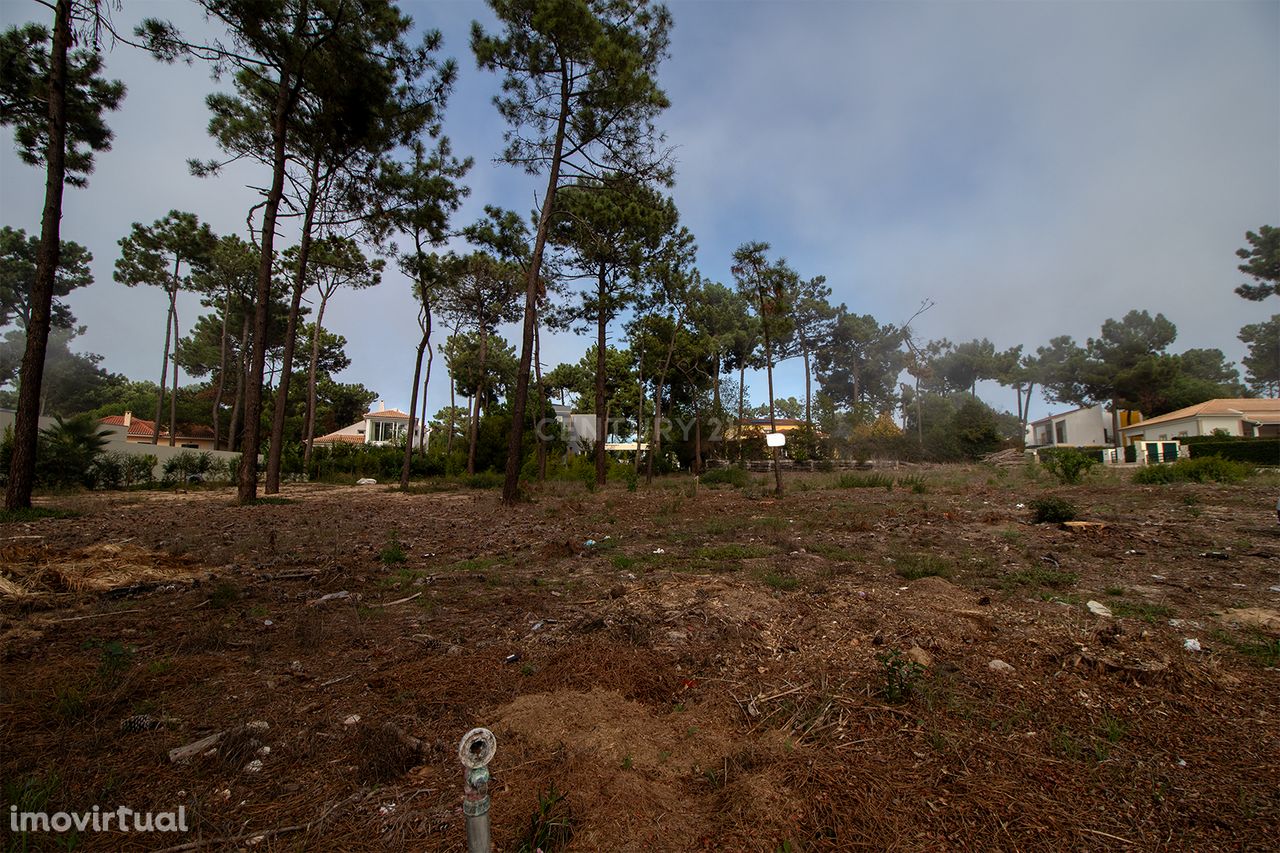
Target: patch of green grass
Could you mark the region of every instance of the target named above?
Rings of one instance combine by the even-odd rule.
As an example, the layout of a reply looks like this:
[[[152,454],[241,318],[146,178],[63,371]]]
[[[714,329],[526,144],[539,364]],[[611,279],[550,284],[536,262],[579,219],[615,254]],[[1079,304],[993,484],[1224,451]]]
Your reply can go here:
[[[1136,618],[1154,624],[1172,617],[1173,611],[1169,606],[1145,602],[1135,602],[1124,600],[1115,600],[1108,604],[1114,616]]]
[[[883,488],[887,490],[892,490],[894,483],[894,478],[890,475],[879,473],[864,474],[848,473],[840,476],[837,482],[838,488]]]
[[[406,562],[408,558],[408,554],[402,543],[399,541],[397,532],[393,530],[387,543],[379,552],[377,559],[385,565],[399,564]]]
[[[571,842],[575,833],[576,821],[565,794],[552,785],[546,793],[538,792],[536,809],[530,818],[528,828],[515,847],[517,853],[556,853],[565,849]]]
[[[815,542],[806,542],[805,547],[808,551],[830,560],[853,562],[858,560],[858,554],[851,550],[831,543]]]
[[[751,475],[744,469],[736,467],[724,467],[707,471],[700,476],[700,483],[705,486],[719,486],[724,485],[736,488],[743,488],[751,483]]]
[[[44,519],[61,519],[78,517],[79,513],[74,511],[47,507],[32,507],[12,510],[0,509],[0,524],[9,523],[29,522]]]
[[[722,545],[705,546],[696,550],[693,555],[695,559],[716,562],[723,562],[756,558],[767,556],[775,551],[768,546],[731,543]]]
[[[627,570],[633,567],[637,562],[635,558],[624,554],[615,554],[610,559],[611,564],[616,568],[620,570]]]
[[[458,572],[482,572],[500,563],[499,558],[495,557],[487,556],[462,560],[454,563],[449,566],[449,571]]]
[[[1025,541],[1025,536],[1023,532],[1015,528],[1007,528],[1000,531],[1000,537],[1004,540],[1012,545],[1019,546]]]
[[[1060,588],[1070,586],[1077,581],[1078,575],[1072,572],[1040,567],[1032,567],[1011,572],[1007,572],[1000,576],[998,580],[999,586],[1004,589],[1012,589],[1023,586]]]
[[[776,572],[770,572],[764,575],[763,580],[766,585],[776,590],[783,591],[793,591],[800,587],[800,580],[794,576],[781,574]]]
[[[239,589],[230,581],[222,580],[215,585],[209,596],[209,601],[213,607],[225,610],[230,608],[240,597]]]
[[[1107,586],[1104,591],[1107,596],[1119,597],[1124,595],[1126,591],[1124,587],[1120,586]]]
[[[53,704],[54,713],[60,718],[68,721],[77,720],[84,716],[88,709],[88,704],[85,694],[80,688],[69,685],[61,685],[55,693]]]
[[[1099,735],[1108,742],[1114,744],[1122,740],[1127,732],[1127,725],[1121,720],[1104,713],[1099,723]]]
[[[929,554],[906,554],[896,559],[895,571],[899,576],[909,581],[931,576],[944,577],[950,577],[953,571],[951,563],[944,558]]]
[[[1236,652],[1249,659],[1257,666],[1271,668],[1280,667],[1280,638],[1271,638],[1256,632],[1252,633],[1245,639],[1236,639],[1223,632],[1214,636],[1232,647]]]

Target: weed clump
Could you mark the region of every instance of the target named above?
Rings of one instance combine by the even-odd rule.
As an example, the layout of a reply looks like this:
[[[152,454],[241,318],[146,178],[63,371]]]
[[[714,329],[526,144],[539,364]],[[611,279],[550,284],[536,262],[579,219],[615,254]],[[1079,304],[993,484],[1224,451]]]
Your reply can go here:
[[[921,664],[907,657],[899,649],[892,649],[876,656],[881,666],[881,676],[882,680],[877,692],[885,701],[896,704],[907,701],[914,693],[918,682],[925,670]]]
[[[538,807],[531,817],[528,829],[516,848],[519,853],[550,853],[563,850],[570,844],[575,833],[575,820],[565,793],[558,791],[553,783],[546,793],[538,792]]]
[[[839,488],[883,488],[891,491],[895,482],[892,476],[880,473],[862,474],[848,473],[840,476],[837,484]]]
[[[952,567],[945,559],[927,554],[909,554],[898,558],[895,570],[899,576],[909,581],[931,576],[948,577],[952,574]]]
[[[379,552],[377,559],[385,565],[389,565],[398,564],[406,562],[408,558],[408,554],[403,545],[399,540],[397,532],[393,530],[387,543]]]
[[[1217,456],[1182,459],[1170,464],[1149,465],[1135,472],[1132,482],[1145,485],[1160,485],[1181,482],[1237,484],[1244,481],[1252,471],[1247,463],[1230,460]]]
[[[1077,516],[1077,511],[1074,505],[1064,499],[1052,496],[1048,496],[1031,501],[1032,517],[1033,523],[1058,523],[1075,520]]]
[[[744,488],[750,484],[751,480],[750,474],[744,468],[734,467],[726,467],[710,470],[702,474],[700,478],[700,483],[705,486],[716,486],[725,485],[736,488]]]

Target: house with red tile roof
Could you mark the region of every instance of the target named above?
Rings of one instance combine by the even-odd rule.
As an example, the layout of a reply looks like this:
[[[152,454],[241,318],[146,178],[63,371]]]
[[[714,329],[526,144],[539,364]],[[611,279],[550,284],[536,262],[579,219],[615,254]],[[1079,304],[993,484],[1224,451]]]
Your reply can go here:
[[[410,423],[412,419],[410,415],[395,409],[387,409],[380,400],[379,407],[376,411],[367,412],[363,419],[339,430],[314,439],[315,446],[331,446],[339,444],[365,444],[379,446],[402,443],[409,432]],[[415,424],[414,439],[416,443],[421,437],[422,427]]]
[[[114,415],[101,418],[100,423],[123,437],[126,443],[135,444],[150,444],[155,433],[155,422],[147,419],[135,417],[129,410],[122,415]],[[212,429],[206,425],[179,424],[174,441],[175,446],[193,450],[215,450]],[[169,434],[167,429],[160,427],[158,444],[169,445]]]

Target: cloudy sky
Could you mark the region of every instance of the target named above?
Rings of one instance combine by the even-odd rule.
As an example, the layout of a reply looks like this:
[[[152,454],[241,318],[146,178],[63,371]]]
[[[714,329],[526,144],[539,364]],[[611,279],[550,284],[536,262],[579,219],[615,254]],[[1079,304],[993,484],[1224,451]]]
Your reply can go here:
[[[660,77],[673,105],[660,122],[679,159],[674,198],[698,243],[703,276],[728,283],[730,254],[744,240],[766,240],[804,276],[825,275],[837,299],[884,322],[902,323],[926,299],[936,303],[915,324],[922,338],[990,338],[999,347],[1044,345],[1053,335],[1094,336],[1103,321],[1137,307],[1165,313],[1179,328],[1173,350],[1214,346],[1239,359],[1238,329],[1278,310],[1233,295],[1244,232],[1280,220],[1280,2],[765,2],[672,0],[675,31]],[[97,281],[69,301],[87,331],[79,347],[104,355],[107,369],[154,381],[163,340],[165,299],[158,289],[127,289],[111,280],[119,241],[134,221],[151,222],[174,208],[195,212],[221,233],[244,232],[244,215],[267,178],[249,167],[210,181],[189,176],[185,158],[214,156],[203,98],[213,87],[206,67],[163,66],[121,44],[108,55],[107,71],[130,89],[122,109],[108,119],[117,136],[112,150],[100,156],[88,190],[67,190],[62,236],[90,247]],[[466,45],[471,20],[492,21],[482,2],[403,2],[419,27],[442,30],[445,55],[457,57],[461,72],[445,121],[457,152],[475,157],[470,199],[455,223],[472,222],[487,203],[527,212],[542,184],[496,162],[504,127],[490,102],[499,81],[476,68]],[[325,323],[347,337],[352,366],[339,378],[374,388],[392,406],[407,408],[417,328],[408,282],[393,271],[375,291],[337,296]],[[0,150],[0,223],[39,232],[41,173],[17,161],[10,138]],[[161,15],[197,32],[203,24],[187,3],[126,0],[117,23]],[[28,0],[0,0],[0,26],[45,18],[46,8]],[[579,358],[588,342],[564,335],[543,345],[546,366]],[[780,369],[779,395],[804,393],[797,363]],[[1011,409],[1013,394],[994,385],[979,392],[995,406]],[[448,399],[442,369],[432,381],[433,412]],[[180,306],[184,333],[200,311],[191,297]],[[764,381],[755,381],[751,395],[762,402]]]

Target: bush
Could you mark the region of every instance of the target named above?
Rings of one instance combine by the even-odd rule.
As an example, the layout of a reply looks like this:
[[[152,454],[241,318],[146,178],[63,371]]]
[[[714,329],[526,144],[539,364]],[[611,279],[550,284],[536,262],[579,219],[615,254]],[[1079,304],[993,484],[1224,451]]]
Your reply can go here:
[[[58,487],[81,486],[91,488],[94,483],[94,463],[106,444],[109,431],[99,429],[99,424],[91,416],[81,415],[73,418],[65,419],[55,416],[55,424],[40,431],[36,468],[36,480],[41,485]]]
[[[1251,466],[1243,462],[1235,461],[1216,456],[1182,459],[1170,464],[1150,465],[1138,470],[1134,476],[1134,483],[1149,485],[1160,485],[1178,482],[1193,482],[1200,483],[1215,482],[1229,484],[1241,483],[1251,472]]]
[[[203,481],[206,475],[212,468],[213,459],[210,454],[184,451],[166,460],[163,465],[162,472],[164,483],[180,483],[192,481]]]
[[[841,475],[837,483],[839,488],[884,488],[891,491],[895,483],[893,476],[880,473],[863,474],[850,473]]]
[[[1075,520],[1077,516],[1077,510],[1069,501],[1053,496],[1049,496],[1031,501],[1033,523],[1058,523]]]
[[[151,484],[155,481],[154,470],[158,463],[158,458],[151,454],[124,454],[124,459],[122,465],[122,487],[129,488],[136,485]]]
[[[126,454],[118,451],[100,454],[94,461],[91,471],[91,475],[95,488],[113,490],[122,488],[124,480],[124,469]]]
[[[1192,460],[1216,455],[1224,459],[1268,466],[1280,465],[1280,439],[1271,438],[1263,439],[1244,439],[1226,440],[1216,437],[1201,437],[1201,441],[1188,443]],[[1206,438],[1213,440],[1202,440]]]
[[[737,488],[744,488],[750,484],[751,477],[747,470],[734,466],[709,470],[702,474],[700,478],[701,484],[711,486],[726,485]]]
[[[1063,485],[1078,484],[1084,476],[1099,461],[1095,456],[1089,455],[1071,447],[1046,448],[1039,452],[1042,465]]]

